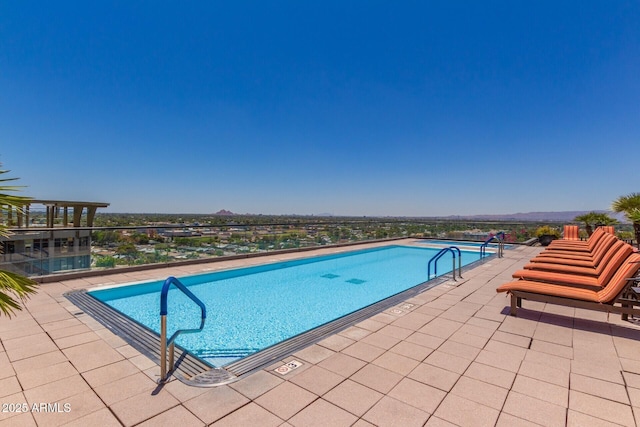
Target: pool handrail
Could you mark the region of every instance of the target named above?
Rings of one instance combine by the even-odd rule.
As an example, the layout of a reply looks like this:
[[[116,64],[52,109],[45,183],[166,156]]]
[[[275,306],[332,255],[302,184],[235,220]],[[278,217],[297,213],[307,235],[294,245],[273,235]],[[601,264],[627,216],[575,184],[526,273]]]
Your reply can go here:
[[[161,373],[160,382],[165,382],[168,377],[168,372],[172,372],[174,365],[175,341],[180,334],[185,333],[195,333],[200,332],[204,328],[206,317],[206,307],[203,302],[196,297],[192,292],[175,277],[171,276],[165,280],[161,291],[160,300],[161,334],[160,341]],[[167,305],[168,293],[169,289],[172,284],[199,306],[201,310],[201,322],[199,328],[191,329],[182,329],[175,331],[171,337],[167,340],[167,316],[168,312]],[[167,365],[166,361],[167,357],[167,345],[169,349],[169,368],[167,371]]]
[[[451,246],[449,247],[443,248],[435,255],[429,260],[428,265],[428,280],[431,280],[431,275],[430,271],[432,261],[434,264],[434,277],[437,277],[437,262],[445,253],[450,252],[452,253],[452,261],[453,265],[452,268],[453,280],[456,281],[455,267],[456,255],[454,249],[458,252],[458,275],[462,280],[461,269],[461,252],[459,248],[455,246]]]
[[[498,256],[499,258],[503,257],[504,249],[504,232],[500,232],[495,235],[491,236],[487,239],[484,242],[480,247],[480,258],[482,259],[486,254],[486,249],[489,243],[491,243],[495,239],[498,243]]]

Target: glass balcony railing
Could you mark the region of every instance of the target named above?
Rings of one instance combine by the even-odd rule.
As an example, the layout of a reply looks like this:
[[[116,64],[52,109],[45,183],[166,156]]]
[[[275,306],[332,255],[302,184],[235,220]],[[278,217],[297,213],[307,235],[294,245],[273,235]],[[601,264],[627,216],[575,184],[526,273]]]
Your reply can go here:
[[[421,237],[484,241],[490,233],[505,232],[507,242],[523,242],[535,235],[536,223],[505,223],[474,221],[379,219],[364,219],[344,221],[293,221],[285,223],[236,223],[224,225],[182,224],[145,225],[121,227],[93,227],[19,228],[11,230],[11,236],[1,239],[0,269],[7,270],[30,276],[40,276],[78,271],[102,270],[183,262],[202,262],[218,258],[242,256],[250,256],[278,251],[295,251],[332,245],[342,245],[407,237]]]

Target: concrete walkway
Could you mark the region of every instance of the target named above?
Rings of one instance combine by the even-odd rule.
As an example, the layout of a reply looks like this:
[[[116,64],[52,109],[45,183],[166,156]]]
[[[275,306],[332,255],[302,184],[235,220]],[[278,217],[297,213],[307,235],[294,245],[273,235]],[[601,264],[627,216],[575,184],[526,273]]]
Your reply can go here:
[[[466,273],[463,282],[443,284],[229,385],[213,388],[193,388],[175,380],[161,387],[155,384],[160,372],[157,365],[61,296],[69,290],[179,276],[312,254],[291,254],[72,280],[42,285],[23,311],[11,319],[0,317],[0,426],[56,426],[60,425],[141,426],[352,426],[562,426],[637,425],[640,421],[640,327],[612,315],[525,301],[518,318],[506,315],[509,298],[494,291],[541,249],[520,246]],[[285,374],[277,373],[277,368],[294,360],[303,364]],[[332,253],[337,249],[322,249],[316,253]]]

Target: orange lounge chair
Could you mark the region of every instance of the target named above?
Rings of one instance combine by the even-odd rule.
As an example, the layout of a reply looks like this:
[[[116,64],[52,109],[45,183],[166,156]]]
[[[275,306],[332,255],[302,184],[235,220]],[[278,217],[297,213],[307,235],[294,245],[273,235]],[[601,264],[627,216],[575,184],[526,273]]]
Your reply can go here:
[[[615,254],[610,261],[603,265],[599,275],[585,274],[580,272],[579,267],[574,267],[577,271],[570,269],[563,271],[555,271],[524,269],[517,271],[513,274],[513,278],[523,280],[545,282],[568,286],[578,286],[583,288],[596,290],[605,286],[609,282],[616,272],[634,252],[633,247],[625,243]]]
[[[610,235],[608,235],[599,240],[593,252],[559,251],[561,250],[544,250],[535,257],[530,260],[533,262],[551,262],[562,263],[571,262],[571,260],[581,260],[597,264],[612,247],[620,240]]]
[[[578,241],[580,240],[579,235],[579,230],[577,225],[564,225],[564,227],[563,240],[574,241]]]
[[[535,281],[525,280],[518,280],[504,284],[497,288],[496,292],[506,292],[511,295],[510,315],[516,316],[518,307],[522,307],[522,299],[567,306],[622,314],[622,319],[626,320],[629,314],[640,317],[640,308],[640,288],[635,288],[631,285],[638,279],[628,280],[635,276],[640,268],[640,254],[631,254],[601,290],[594,290]]]
[[[596,270],[600,265],[609,261],[621,247],[628,244],[616,238],[610,245],[602,246],[596,251],[592,257],[574,258],[546,256],[544,257],[538,256],[531,259],[529,264],[525,265],[524,269],[547,269],[551,270],[562,269],[566,266],[574,266],[589,267]]]
[[[549,244],[545,250],[558,250],[581,251],[592,252],[600,239],[607,235],[605,231],[599,228],[591,234],[588,240],[584,241],[576,241],[554,240]]]
[[[614,226],[602,226],[598,228],[602,228],[604,231],[613,235],[615,235],[615,231]]]

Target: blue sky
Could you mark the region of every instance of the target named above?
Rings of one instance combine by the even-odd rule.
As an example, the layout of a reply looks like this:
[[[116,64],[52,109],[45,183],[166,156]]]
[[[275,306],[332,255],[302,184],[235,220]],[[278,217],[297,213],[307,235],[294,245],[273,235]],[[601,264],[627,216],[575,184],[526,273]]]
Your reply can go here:
[[[636,1],[373,1],[167,2],[159,1],[59,2],[0,2],[0,162],[27,186],[21,194],[38,198],[110,202],[107,212],[212,213],[224,208],[239,213],[433,216],[544,211],[607,209],[618,196],[639,191],[640,119],[640,3]]]

